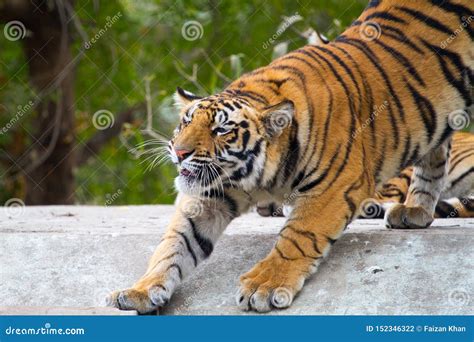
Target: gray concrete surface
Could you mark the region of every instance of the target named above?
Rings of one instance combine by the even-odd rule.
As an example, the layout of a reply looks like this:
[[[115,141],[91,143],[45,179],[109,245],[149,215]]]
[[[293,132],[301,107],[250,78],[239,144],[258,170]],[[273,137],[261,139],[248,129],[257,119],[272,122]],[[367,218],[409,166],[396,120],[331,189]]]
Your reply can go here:
[[[29,207],[16,210],[0,210],[0,308],[0,315],[9,312],[70,312],[103,305],[106,294],[113,290],[128,287],[143,273],[147,262],[164,231],[173,209],[171,206],[135,206],[119,207],[55,206],[51,207]],[[356,221],[336,244],[316,275],[309,280],[291,308],[273,313],[294,315],[307,314],[474,314],[474,219],[435,220],[432,227],[426,230],[396,231],[384,229],[381,220]],[[270,250],[283,223],[284,218],[262,218],[252,213],[243,216],[234,221],[216,247],[212,256],[200,266],[196,274],[184,282],[162,314],[245,314],[234,307],[234,296],[240,274],[246,271]]]
[[[137,311],[125,311],[109,307],[59,307],[55,306],[51,307],[43,306],[0,306],[0,316],[37,315],[46,316],[69,315],[75,316],[92,315],[121,316],[138,315]]]

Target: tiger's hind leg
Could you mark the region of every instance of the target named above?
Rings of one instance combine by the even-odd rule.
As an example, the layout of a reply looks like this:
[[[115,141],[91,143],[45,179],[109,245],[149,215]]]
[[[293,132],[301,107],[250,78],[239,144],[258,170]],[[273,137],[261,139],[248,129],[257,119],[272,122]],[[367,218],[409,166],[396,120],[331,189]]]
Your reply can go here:
[[[435,209],[444,186],[448,170],[448,162],[450,147],[450,140],[448,140],[426,155],[414,165],[412,179],[405,202],[394,206],[387,211],[385,217],[385,223],[387,228],[401,229],[412,228],[426,228],[431,224],[434,218]]]

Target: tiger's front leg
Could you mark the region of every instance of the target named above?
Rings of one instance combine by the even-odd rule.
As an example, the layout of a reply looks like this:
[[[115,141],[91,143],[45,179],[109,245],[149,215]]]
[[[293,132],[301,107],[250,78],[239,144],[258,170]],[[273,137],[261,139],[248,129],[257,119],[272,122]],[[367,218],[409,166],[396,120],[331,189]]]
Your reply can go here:
[[[260,312],[267,312],[274,308],[285,308],[290,306],[294,297],[302,288],[306,279],[315,272],[323,256],[327,255],[331,246],[339,237],[343,230],[354,216],[360,203],[370,194],[369,188],[363,181],[361,184],[349,183],[342,186],[335,184],[323,194],[319,195],[308,193],[301,194],[295,202],[294,208],[279,235],[278,241],[268,255],[240,278],[240,288],[236,296],[237,305],[244,310],[254,310]]]
[[[150,261],[146,273],[129,289],[113,292],[107,299],[107,305],[124,310],[135,310],[142,314],[150,312],[167,304],[176,288],[199,264],[211,254],[215,243],[226,227],[237,214],[230,209],[228,203],[215,200],[203,200],[183,195],[178,201],[178,208],[167,230]]]

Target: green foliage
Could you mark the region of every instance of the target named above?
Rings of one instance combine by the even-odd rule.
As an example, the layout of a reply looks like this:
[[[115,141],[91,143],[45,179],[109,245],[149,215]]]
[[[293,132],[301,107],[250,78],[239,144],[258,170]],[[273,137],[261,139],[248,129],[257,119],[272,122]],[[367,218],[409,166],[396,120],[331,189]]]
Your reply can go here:
[[[201,95],[206,95],[220,90],[231,80],[246,72],[270,63],[276,44],[286,42],[289,50],[301,47],[307,41],[298,33],[312,27],[332,39],[355,19],[365,6],[366,1],[324,0],[256,0],[252,1],[212,0],[206,2],[198,0],[141,0],[99,1],[79,0],[74,3],[77,14],[74,54],[84,53],[77,66],[75,93],[78,144],[80,148],[97,131],[92,122],[92,115],[103,108],[116,114],[131,106],[145,101],[145,79],[150,76],[153,113],[153,127],[168,137],[178,119],[171,98],[177,85]],[[77,199],[78,203],[111,204],[171,203],[174,197],[173,182],[175,171],[173,166],[166,164],[147,172],[147,165],[128,150],[150,137],[140,131],[146,126],[146,112],[139,112],[136,121],[124,129],[123,134],[105,147],[97,157],[76,171]],[[33,96],[28,84],[26,61],[19,42],[10,42],[0,36],[0,60],[3,65],[0,72],[4,108],[0,109],[11,114],[17,106],[25,104]],[[190,21],[197,21],[202,27],[202,37],[195,40],[186,40],[182,33],[183,25]],[[273,40],[285,16],[290,17],[299,14],[302,18]],[[36,117],[31,113],[22,118],[19,125],[31,131]],[[2,147],[12,139],[12,134],[0,135]],[[0,125],[4,125],[10,116],[2,114]],[[26,134],[24,144],[31,142]],[[193,66],[196,72],[193,79]]]

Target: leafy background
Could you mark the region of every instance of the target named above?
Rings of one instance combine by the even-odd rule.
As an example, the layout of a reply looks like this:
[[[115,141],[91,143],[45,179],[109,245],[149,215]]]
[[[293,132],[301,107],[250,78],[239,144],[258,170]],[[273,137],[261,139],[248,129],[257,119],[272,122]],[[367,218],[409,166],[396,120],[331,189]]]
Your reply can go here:
[[[302,33],[312,27],[332,39],[356,18],[366,5],[366,0],[349,1],[345,0],[260,0],[248,1],[214,0],[207,1],[193,0],[139,0],[103,1],[77,0],[75,6],[77,18],[74,53],[79,54],[87,37],[91,38],[100,32],[115,14],[121,17],[86,50],[77,67],[75,86],[76,130],[79,142],[86,142],[96,131],[91,119],[94,113],[103,108],[115,113],[145,101],[147,82],[150,88],[154,130],[168,137],[177,121],[177,113],[173,106],[172,96],[177,85],[201,95],[217,92],[242,73],[269,63],[276,54],[298,48],[307,42]],[[119,137],[115,138],[103,148],[98,156],[76,170],[76,203],[103,204],[108,200],[114,204],[172,203],[174,196],[173,180],[176,171],[172,165],[163,165],[147,171],[148,164],[131,152],[131,148],[149,138],[142,131],[146,125],[146,114],[144,110],[138,113],[133,122],[125,125]],[[20,42],[10,42],[0,35],[0,83],[1,89],[0,126],[5,125],[18,106],[28,102],[33,92],[28,82],[28,71]],[[31,144],[30,136],[22,131],[33,131],[38,113],[33,112],[21,118],[20,129],[0,136],[0,147]],[[0,200],[21,196],[21,186],[2,176],[0,184]],[[182,28],[188,21],[198,21],[202,27],[202,37],[193,41],[183,38]],[[269,42],[285,19],[298,14],[302,18],[293,24],[273,42]],[[1,174],[5,175],[5,170],[0,169]]]

